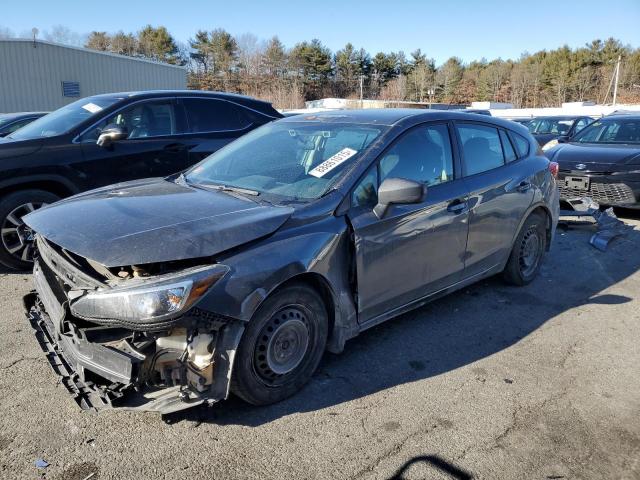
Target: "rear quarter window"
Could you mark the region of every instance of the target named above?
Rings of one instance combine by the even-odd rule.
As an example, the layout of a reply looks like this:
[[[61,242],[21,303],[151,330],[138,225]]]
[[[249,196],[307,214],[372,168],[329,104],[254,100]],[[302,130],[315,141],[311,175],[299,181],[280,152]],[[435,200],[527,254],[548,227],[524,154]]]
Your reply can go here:
[[[499,130],[500,138],[504,155],[506,162],[511,162],[517,159],[518,157],[510,140],[508,136],[504,130]]]
[[[512,138],[514,141],[518,156],[520,158],[528,156],[530,152],[530,143],[528,139],[521,135],[512,131],[510,133]]]

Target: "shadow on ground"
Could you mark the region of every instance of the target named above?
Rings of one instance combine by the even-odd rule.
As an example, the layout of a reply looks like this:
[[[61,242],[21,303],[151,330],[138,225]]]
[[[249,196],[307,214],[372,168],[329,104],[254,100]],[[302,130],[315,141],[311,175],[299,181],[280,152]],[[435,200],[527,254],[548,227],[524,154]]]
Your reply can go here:
[[[457,480],[470,480],[474,477],[472,474],[437,455],[426,455],[422,456],[414,457],[408,461],[396,472],[387,480],[400,480],[404,478],[404,474],[408,472],[411,467],[418,466],[428,469],[433,473],[437,472],[442,473],[446,473],[448,478],[451,478]]]
[[[529,286],[521,288],[505,285],[499,277],[488,279],[365,332],[347,343],[345,351],[339,355],[326,354],[322,364],[307,387],[288,400],[266,407],[250,406],[233,397],[212,407],[204,407],[177,413],[164,418],[169,423],[187,421],[256,426],[296,412],[306,412],[331,407],[399,385],[429,378],[464,366],[510,347],[554,317],[571,309],[588,303],[612,305],[633,301],[628,296],[600,292],[634,274],[640,267],[640,255],[629,255],[640,248],[640,230],[631,230],[625,237],[614,240],[606,252],[601,252],[587,244],[594,228],[577,225],[567,231],[559,231],[550,254],[546,258],[540,276]]]

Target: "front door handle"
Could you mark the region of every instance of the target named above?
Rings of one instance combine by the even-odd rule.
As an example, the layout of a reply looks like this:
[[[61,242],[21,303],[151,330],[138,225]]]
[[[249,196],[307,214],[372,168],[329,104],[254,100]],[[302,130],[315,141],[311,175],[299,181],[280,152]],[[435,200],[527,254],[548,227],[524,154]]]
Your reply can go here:
[[[518,185],[517,190],[520,192],[524,193],[528,191],[532,186],[532,184],[526,181],[523,181]]]
[[[455,213],[461,213],[467,208],[468,204],[467,202],[459,199],[455,200],[448,205],[447,210],[448,212]]]

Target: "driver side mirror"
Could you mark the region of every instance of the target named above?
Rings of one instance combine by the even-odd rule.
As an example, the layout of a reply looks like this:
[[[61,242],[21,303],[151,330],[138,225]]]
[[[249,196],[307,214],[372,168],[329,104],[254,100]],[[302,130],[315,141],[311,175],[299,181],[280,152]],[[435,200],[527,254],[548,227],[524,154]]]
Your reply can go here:
[[[111,146],[113,142],[120,140],[126,139],[128,137],[128,133],[126,129],[119,125],[115,124],[109,124],[102,130],[96,142],[99,147],[107,148]]]
[[[422,201],[426,194],[426,185],[415,181],[402,178],[388,178],[383,181],[378,190],[378,202],[373,211],[376,216],[380,219],[384,216],[388,208],[392,204],[407,204],[418,203]]]
[[[568,135],[562,135],[558,137],[557,140],[558,143],[565,143],[569,142],[570,138]]]

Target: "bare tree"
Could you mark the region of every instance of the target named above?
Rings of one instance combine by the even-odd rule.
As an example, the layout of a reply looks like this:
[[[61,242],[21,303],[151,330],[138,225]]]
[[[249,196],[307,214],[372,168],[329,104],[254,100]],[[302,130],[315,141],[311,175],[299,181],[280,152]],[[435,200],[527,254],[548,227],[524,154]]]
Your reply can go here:
[[[0,39],[10,38],[14,38],[14,33],[10,28],[0,25]]]
[[[87,39],[87,35],[80,34],[63,25],[54,25],[51,29],[44,31],[43,36],[45,40],[66,45],[83,46]]]

